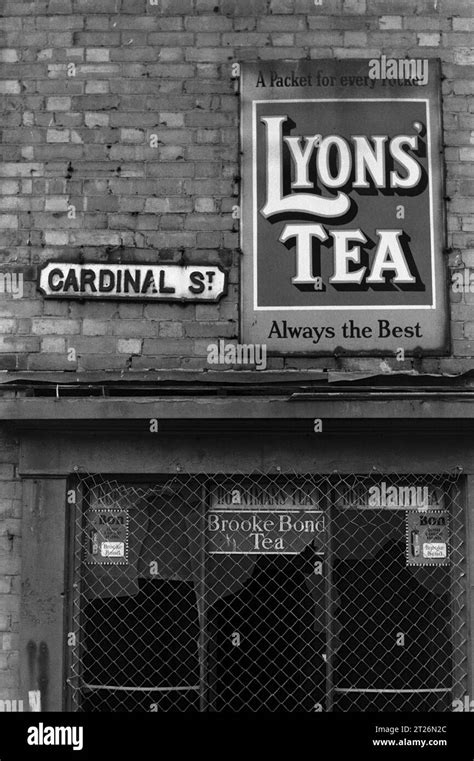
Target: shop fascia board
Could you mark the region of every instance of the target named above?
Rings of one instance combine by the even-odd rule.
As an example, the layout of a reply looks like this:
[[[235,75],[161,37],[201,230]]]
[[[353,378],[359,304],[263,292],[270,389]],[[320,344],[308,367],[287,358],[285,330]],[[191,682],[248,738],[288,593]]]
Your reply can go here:
[[[143,386],[175,383],[183,388],[187,383],[191,393],[202,386],[227,387],[225,386],[258,387],[273,384],[286,385],[290,388],[295,385],[303,386],[316,385],[326,386],[347,383],[364,382],[379,383],[383,380],[385,386],[392,383],[416,385],[420,388],[431,385],[435,382],[441,386],[456,384],[467,384],[474,379],[474,370],[470,369],[462,372],[448,372],[428,373],[412,370],[381,372],[366,371],[302,370],[293,369],[275,370],[215,370],[197,371],[184,369],[155,371],[127,371],[126,377],[122,372],[107,371],[65,372],[21,371],[23,372],[0,371],[0,387],[37,388],[59,385],[64,388],[77,385],[85,387],[94,385],[106,388],[131,385]]]
[[[302,398],[295,400],[269,397],[261,398],[237,397],[227,398],[211,397],[195,398],[108,398],[21,398],[0,400],[0,421],[26,424],[34,422],[67,421],[84,423],[89,420],[94,425],[98,420],[119,422],[158,419],[195,420],[244,419],[303,419],[307,418],[348,419],[368,418],[393,420],[402,419],[451,419],[474,420],[474,405],[471,395],[467,393],[465,399],[457,397],[453,400],[419,396],[415,399],[403,399],[399,393],[396,399],[390,399],[390,395],[375,399],[353,395],[348,399],[342,395],[335,398],[331,395],[324,399],[312,399]]]

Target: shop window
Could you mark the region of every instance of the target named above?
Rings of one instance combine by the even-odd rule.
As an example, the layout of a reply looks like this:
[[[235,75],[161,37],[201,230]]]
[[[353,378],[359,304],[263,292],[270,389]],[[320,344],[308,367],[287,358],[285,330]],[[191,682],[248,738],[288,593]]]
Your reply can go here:
[[[71,709],[87,711],[424,711],[451,711],[452,701],[466,693],[464,551],[464,525],[460,485],[455,477],[427,476],[334,477],[292,475],[184,476],[146,485],[114,481],[85,474],[75,483],[79,493],[71,558],[71,628],[76,634],[71,647],[67,676]]]

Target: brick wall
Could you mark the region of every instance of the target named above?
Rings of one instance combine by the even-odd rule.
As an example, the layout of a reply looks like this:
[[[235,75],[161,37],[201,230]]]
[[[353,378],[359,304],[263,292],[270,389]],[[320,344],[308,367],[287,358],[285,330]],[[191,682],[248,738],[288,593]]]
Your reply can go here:
[[[149,368],[203,368],[209,339],[238,339],[238,224],[230,212],[238,198],[238,152],[239,103],[229,71],[233,60],[392,56],[439,56],[443,62],[444,135],[447,182],[450,263],[474,267],[474,217],[472,211],[474,176],[473,50],[474,17],[471,0],[308,0],[156,0],[76,0],[5,1],[2,44],[3,146],[4,157],[0,224],[2,232],[1,262],[21,270],[26,278],[24,299],[0,298],[0,369],[41,371],[138,370]],[[35,287],[37,265],[52,259],[77,261],[81,255],[84,261],[202,261],[231,267],[229,295],[217,305],[182,305],[43,301]],[[474,294],[452,294],[453,357],[445,360],[425,359],[422,370],[462,370],[474,355]],[[332,368],[337,363],[332,358],[271,360],[269,368]],[[352,358],[337,362],[339,368],[373,370],[378,360]],[[158,135],[157,147],[150,147],[150,135]],[[70,359],[69,348],[76,349],[76,361]]]
[[[1,233],[0,272],[20,272],[25,278],[23,298],[0,294],[0,370],[58,371],[110,371],[205,368],[206,348],[212,338],[237,339],[238,323],[238,222],[231,217],[232,206],[238,202],[240,168],[238,158],[239,104],[229,66],[235,60],[394,56],[440,57],[443,62],[443,112],[448,205],[448,263],[474,267],[474,106],[473,6],[471,0],[321,0],[159,0],[155,6],[147,0],[9,0],[1,3],[3,13],[1,42],[3,114],[0,220]],[[185,305],[43,301],[36,289],[37,266],[49,260],[79,261],[84,261],[191,262],[221,263],[230,269],[229,295],[217,305]],[[17,444],[6,436],[0,442],[0,698],[17,698],[20,485],[16,478]],[[459,371],[470,368],[474,351],[474,294],[451,294],[453,355],[443,359],[424,359],[417,369]],[[269,368],[325,368],[377,370],[380,359],[276,358],[269,360]],[[157,148],[150,146],[150,135],[158,135]],[[67,358],[70,347],[76,349],[76,361]],[[411,367],[409,359],[395,368]]]
[[[20,594],[20,570],[21,544],[20,533],[21,505],[21,482],[17,475],[18,448],[17,443],[12,437],[2,435],[0,442],[0,699],[19,699],[18,653]]]

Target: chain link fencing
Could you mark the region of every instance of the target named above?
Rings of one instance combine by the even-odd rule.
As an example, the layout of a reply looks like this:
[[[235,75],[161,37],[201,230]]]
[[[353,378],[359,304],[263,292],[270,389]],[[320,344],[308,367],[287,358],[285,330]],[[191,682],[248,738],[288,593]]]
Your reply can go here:
[[[454,700],[467,694],[467,636],[465,529],[461,476],[416,474],[326,475],[286,473],[180,474],[146,483],[76,471],[74,478],[75,505],[71,505],[71,553],[67,684],[71,711],[285,711],[450,711]]]

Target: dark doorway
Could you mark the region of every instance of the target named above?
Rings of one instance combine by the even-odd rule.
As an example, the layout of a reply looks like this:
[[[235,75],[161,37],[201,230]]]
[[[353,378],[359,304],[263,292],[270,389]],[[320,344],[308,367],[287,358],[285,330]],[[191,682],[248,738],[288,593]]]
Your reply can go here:
[[[452,651],[450,621],[450,570],[448,566],[409,566],[406,561],[405,512],[384,510],[366,511],[347,510],[336,516],[334,524],[333,565],[334,628],[337,634],[337,647],[334,662],[334,711],[440,711],[451,710]]]
[[[326,679],[324,622],[321,618],[324,608],[322,582],[314,582],[315,551],[310,546],[299,555],[261,555],[256,557],[251,573],[236,591],[220,598],[209,611],[209,663],[210,709],[218,711],[313,711],[318,703],[323,711]]]

